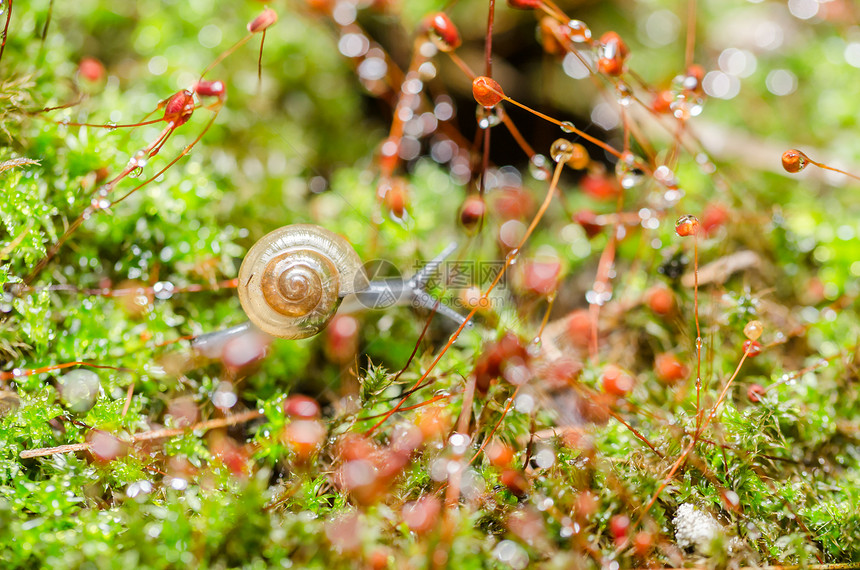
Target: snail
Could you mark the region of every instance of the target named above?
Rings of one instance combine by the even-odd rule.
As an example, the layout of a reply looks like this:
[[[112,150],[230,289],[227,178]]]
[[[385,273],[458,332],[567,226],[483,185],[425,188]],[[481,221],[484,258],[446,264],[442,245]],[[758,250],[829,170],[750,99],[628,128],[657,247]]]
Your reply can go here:
[[[255,243],[244,258],[239,271],[238,288],[240,303],[251,321],[261,330],[273,336],[291,339],[307,338],[320,332],[334,316],[343,298],[368,281],[358,255],[345,239],[321,227],[307,224],[296,224],[274,230]]]
[[[216,357],[226,342],[256,329],[272,336],[290,339],[306,338],[318,334],[326,327],[343,303],[343,309],[348,312],[406,304],[433,310],[461,325],[465,318],[449,307],[440,303],[423,289],[439,266],[457,247],[452,243],[438,256],[409,279],[370,280],[357,253],[344,238],[319,226],[307,224],[296,224],[282,227],[269,233],[253,245],[246,255],[239,270],[238,289],[240,302],[250,322],[223,330],[198,336],[193,343],[198,351],[209,357]]]

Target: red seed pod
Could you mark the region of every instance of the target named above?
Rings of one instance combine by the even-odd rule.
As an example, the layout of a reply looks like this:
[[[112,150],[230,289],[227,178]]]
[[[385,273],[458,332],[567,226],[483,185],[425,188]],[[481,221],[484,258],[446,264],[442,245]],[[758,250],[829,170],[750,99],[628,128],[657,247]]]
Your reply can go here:
[[[675,305],[674,294],[668,288],[661,286],[655,286],[646,293],[646,301],[651,311],[660,316],[665,316],[670,314],[674,309]]]
[[[668,353],[662,353],[655,356],[655,371],[658,378],[668,384],[674,384],[684,379],[688,374],[688,370],[675,355]]]
[[[320,417],[320,407],[316,400],[304,395],[296,394],[288,397],[283,401],[282,406],[284,413],[290,417],[304,419],[312,419]]]
[[[634,384],[633,378],[625,372],[616,366],[612,365],[608,365],[604,369],[602,377],[602,386],[605,393],[620,397],[625,397],[632,391]]]
[[[743,349],[746,354],[750,357],[754,357],[760,354],[762,350],[762,345],[758,341],[750,340],[746,340],[743,344]]]
[[[762,385],[758,384],[753,384],[748,388],[747,395],[749,400],[753,403],[758,403],[761,401],[761,397],[765,394],[765,389]]]
[[[270,8],[266,7],[265,10],[247,25],[247,30],[252,34],[264,31],[277,22],[278,18],[276,12]]]
[[[523,10],[531,10],[540,9],[543,4],[541,0],[508,0],[507,3],[511,8]]]
[[[222,81],[218,80],[215,81],[201,80],[194,85],[194,90],[199,96],[206,97],[216,97],[219,99],[223,99],[226,95],[226,86]]]
[[[605,74],[616,76],[620,75],[624,72],[625,62],[629,54],[629,49],[624,42],[616,32],[611,31],[604,33],[600,40],[600,56],[598,60],[598,71]]]
[[[802,152],[796,149],[792,149],[785,152],[782,156],[782,165],[785,170],[790,173],[797,173],[806,168],[810,161],[808,157]]]
[[[190,90],[183,90],[170,97],[164,107],[164,121],[173,122],[176,127],[183,125],[189,120],[194,110],[194,105],[193,92]]]
[[[476,228],[485,215],[486,207],[484,201],[480,195],[474,194],[467,197],[462,204],[460,211],[460,222],[469,232]]]
[[[446,52],[456,50],[461,44],[461,38],[457,28],[445,13],[439,12],[429,16],[425,20],[425,28],[432,33],[431,38],[438,49]]]
[[[685,237],[697,234],[700,228],[699,220],[695,216],[689,215],[682,215],[677,221],[675,227],[676,234],[681,237]]]
[[[473,96],[478,103],[483,106],[489,108],[493,107],[503,99],[504,95],[502,88],[499,83],[491,78],[484,76],[479,76],[473,80],[472,87]]]

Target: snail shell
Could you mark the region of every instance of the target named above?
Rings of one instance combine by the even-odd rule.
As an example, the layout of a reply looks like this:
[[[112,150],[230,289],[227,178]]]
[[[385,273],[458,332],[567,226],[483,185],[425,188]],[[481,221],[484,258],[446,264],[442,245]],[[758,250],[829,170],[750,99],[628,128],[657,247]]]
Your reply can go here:
[[[355,291],[357,278],[360,284],[367,281],[359,256],[345,239],[319,226],[302,224],[281,227],[266,235],[251,247],[240,267],[238,289],[240,302],[249,319],[260,329],[273,336],[292,339],[307,338],[320,332],[334,316],[343,297]]]

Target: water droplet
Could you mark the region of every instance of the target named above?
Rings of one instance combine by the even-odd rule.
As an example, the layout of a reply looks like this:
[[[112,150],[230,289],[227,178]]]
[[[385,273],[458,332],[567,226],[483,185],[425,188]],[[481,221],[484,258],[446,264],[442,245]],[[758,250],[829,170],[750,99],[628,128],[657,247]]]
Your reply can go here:
[[[579,20],[573,19],[568,22],[567,25],[570,31],[570,38],[573,42],[582,43],[590,41],[592,36],[590,28],[583,22]]]
[[[566,162],[572,158],[574,150],[571,142],[566,139],[560,138],[552,143],[550,150],[550,155],[555,162],[560,163]]]
[[[560,126],[561,130],[566,133],[572,133],[576,132],[576,129],[575,124],[569,121],[565,121],[560,124]]]
[[[512,265],[516,263],[519,253],[519,248],[512,248],[506,256],[506,261],[508,265]]]
[[[501,123],[501,108],[497,106],[496,107],[488,108],[478,105],[476,109],[476,118],[480,129],[487,129],[493,127]]]
[[[632,90],[626,83],[622,81],[618,81],[616,85],[616,96],[618,101],[621,106],[625,107],[629,106],[633,98],[633,94]]]
[[[106,124],[106,127],[108,131],[113,131],[117,129],[117,124],[113,122],[110,122]]]
[[[539,154],[535,154],[530,158],[529,171],[531,176],[537,180],[546,180],[549,175],[549,168],[548,170],[549,161],[546,156]]]
[[[697,116],[702,113],[704,101],[701,97],[692,93],[682,93],[677,95],[670,105],[673,115],[680,120],[685,120]]]
[[[633,188],[642,182],[643,178],[643,173],[641,169],[636,166],[636,158],[631,152],[624,152],[616,164],[616,175],[621,185],[625,189],[629,189]]]
[[[100,386],[100,380],[97,374],[90,370],[82,369],[78,369],[70,371],[59,379],[59,389],[62,401],[71,412],[84,413],[90,410],[95,404],[99,394]]]
[[[754,341],[759,339],[763,331],[763,326],[761,322],[757,320],[753,320],[748,322],[745,326],[743,330],[745,336],[750,340]]]
[[[157,283],[153,286],[153,290],[154,296],[158,299],[165,300],[171,298],[175,290],[175,286],[170,282],[162,281]]]
[[[131,177],[136,178],[140,176],[142,174],[143,170],[140,166],[136,166],[129,172],[128,176]]]

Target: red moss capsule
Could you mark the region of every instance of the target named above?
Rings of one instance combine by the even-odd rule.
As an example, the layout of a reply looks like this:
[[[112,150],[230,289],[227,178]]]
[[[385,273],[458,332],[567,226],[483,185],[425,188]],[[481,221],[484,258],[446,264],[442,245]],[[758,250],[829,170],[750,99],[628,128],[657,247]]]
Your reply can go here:
[[[105,75],[105,69],[103,64],[97,59],[90,57],[86,57],[79,62],[78,72],[81,78],[94,83],[102,80]]]
[[[529,292],[539,295],[547,295],[556,290],[558,285],[559,277],[561,270],[561,262],[557,259],[548,259],[546,260],[529,260],[523,264],[523,285]]]
[[[360,327],[358,321],[354,316],[346,315],[336,315],[326,328],[324,349],[328,357],[333,361],[341,365],[346,364],[352,361],[358,351],[360,338],[359,331]]]
[[[500,482],[513,494],[518,497],[524,497],[528,490],[528,482],[522,473],[514,469],[507,469],[500,474]]]
[[[651,104],[651,109],[657,113],[666,114],[671,113],[671,104],[675,98],[671,90],[661,90],[654,94]]]
[[[743,349],[746,354],[750,357],[754,357],[760,354],[762,350],[762,345],[758,341],[750,340],[746,340],[743,344]]]
[[[596,223],[597,216],[592,210],[584,209],[575,213],[573,217],[574,221],[580,225],[585,232],[586,236],[590,239],[596,236],[602,232],[603,228],[602,226]]]
[[[629,49],[624,42],[616,32],[610,31],[604,34],[600,39],[600,55],[598,59],[598,70],[602,73],[609,75],[617,76],[623,73],[626,59],[629,54]]]
[[[128,444],[109,433],[105,431],[94,429],[87,434],[86,439],[89,446],[89,450],[95,460],[106,463],[127,455],[130,449]]]
[[[615,198],[619,192],[619,188],[607,177],[603,175],[589,173],[580,180],[580,185],[583,191],[590,196],[598,200],[603,201]]]
[[[471,231],[478,225],[485,214],[486,209],[484,201],[480,195],[469,195],[464,201],[460,211],[460,222],[467,230]]]
[[[567,49],[560,38],[569,38],[571,31],[568,27],[551,16],[546,16],[541,19],[539,24],[540,36],[543,49],[547,54],[562,57],[567,53]]]
[[[431,39],[439,50],[447,52],[454,50],[461,45],[461,38],[457,28],[445,13],[441,12],[428,16],[425,22],[425,26],[431,33]]]
[[[588,310],[584,309],[579,309],[570,313],[567,318],[566,329],[568,340],[575,346],[581,348],[587,347],[590,341],[592,334],[592,328],[590,315]]]
[[[194,103],[193,92],[190,90],[183,90],[170,97],[164,107],[164,121],[173,122],[176,127],[183,125],[189,120],[194,110]]]
[[[503,91],[499,83],[491,78],[484,76],[479,76],[473,80],[472,87],[473,96],[478,103],[483,106],[489,108],[494,106],[502,100],[504,95]]]
[[[658,378],[668,384],[674,384],[686,378],[688,374],[688,370],[675,355],[668,353],[657,354],[655,361],[655,371]]]
[[[222,100],[226,95],[226,87],[224,82],[218,80],[214,81],[200,80],[195,85],[194,90],[199,96],[206,97],[216,97]]]
[[[634,384],[633,378],[615,365],[609,365],[604,368],[602,379],[602,386],[605,393],[620,397],[625,397],[632,391]]]
[[[422,436],[425,441],[439,438],[450,429],[451,419],[449,414],[444,408],[438,407],[429,407],[422,412],[418,417],[416,421],[416,426],[420,429]]]
[[[711,203],[706,206],[702,214],[701,227],[709,235],[714,233],[728,221],[729,217],[729,211],[723,206],[717,203]]]
[[[442,505],[440,499],[432,495],[427,495],[415,501],[409,502],[404,505],[402,509],[402,516],[403,520],[410,529],[418,534],[424,534],[431,530],[435,527],[440,515]]]
[[[282,405],[285,414],[293,418],[308,419],[318,418],[320,415],[320,407],[316,400],[304,395],[297,394],[292,395],[285,399]]]
[[[762,385],[758,384],[753,384],[748,387],[747,396],[751,403],[759,403],[762,397],[765,393],[765,389]]]
[[[700,228],[699,220],[695,216],[689,215],[683,215],[677,221],[675,227],[676,234],[681,237],[685,237],[697,234]]]
[[[406,213],[406,209],[408,201],[408,194],[404,180],[398,178],[394,180],[388,190],[385,194],[384,199],[386,207],[393,217],[399,219],[403,219]]]
[[[637,556],[644,558],[648,555],[653,545],[653,538],[651,534],[645,531],[641,531],[635,535],[633,539],[633,546]]]
[[[498,441],[493,441],[485,448],[485,454],[491,464],[497,467],[502,467],[506,468],[512,464],[514,456],[514,450],[508,445]]]
[[[266,7],[265,10],[247,25],[247,30],[252,34],[264,31],[276,23],[278,19],[276,12],[270,8]]]
[[[295,420],[286,426],[284,433],[284,442],[293,449],[297,460],[301,462],[307,461],[313,454],[325,438],[326,430],[320,421],[300,419],[301,420]]]
[[[810,162],[809,158],[802,152],[796,149],[792,149],[785,152],[782,156],[782,165],[785,170],[790,173],[796,173],[804,169]]]
[[[657,286],[650,289],[646,294],[646,301],[651,311],[660,316],[665,316],[670,314],[673,310],[675,306],[674,294],[667,287]]]
[[[622,542],[626,539],[630,526],[631,522],[629,517],[625,515],[614,515],[609,522],[609,529],[616,541],[617,542]]]
[[[530,194],[521,188],[513,187],[507,187],[493,192],[492,204],[494,209],[499,216],[507,220],[514,219],[521,219],[529,216],[534,208],[534,202]]]

